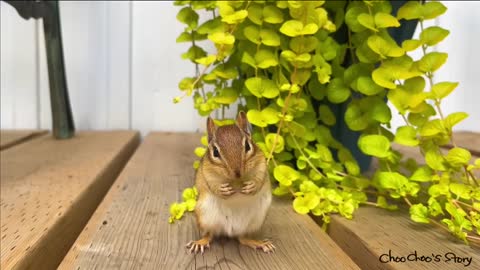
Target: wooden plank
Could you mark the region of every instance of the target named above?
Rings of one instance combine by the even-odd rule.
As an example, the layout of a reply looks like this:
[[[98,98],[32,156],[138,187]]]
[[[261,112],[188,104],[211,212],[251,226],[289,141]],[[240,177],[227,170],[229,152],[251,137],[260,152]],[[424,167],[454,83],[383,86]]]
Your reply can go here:
[[[480,133],[466,131],[462,131],[460,132],[455,132],[453,138],[454,136],[455,143],[457,147],[461,147],[469,150],[472,154],[473,155],[480,156]],[[445,147],[448,148],[452,148],[453,146],[454,145],[450,144]]]
[[[137,132],[127,131],[115,132],[78,132],[74,138],[66,140],[55,140],[50,136],[44,136],[5,151],[0,151],[1,159],[1,228],[1,269],[54,269],[59,264],[122,168],[138,144],[139,136]]]
[[[0,150],[4,150],[11,147],[21,143],[23,143],[38,136],[48,133],[44,130],[1,130],[0,133]]]
[[[333,216],[328,233],[337,244],[363,269],[389,269],[393,270],[414,269],[480,269],[480,247],[476,246],[470,247],[459,241],[447,233],[431,225],[423,225],[411,221],[407,210],[403,209],[396,212],[390,212],[386,210],[370,207],[361,207],[355,214],[353,220],[347,220],[337,215]],[[403,154],[405,158],[412,158],[421,163],[425,162],[418,148],[395,144],[391,146]],[[480,137],[478,133],[467,133],[467,135],[461,134],[456,135],[456,144],[471,150]],[[392,256],[398,257],[415,258],[413,254],[416,250],[418,257],[427,256],[440,260],[429,262],[415,261],[397,262],[391,261],[383,263],[389,259],[389,251]],[[461,257],[473,258],[467,268],[462,264],[453,262],[453,255]],[[378,163],[375,159],[371,167],[376,168]],[[480,172],[477,170],[474,174],[479,178]],[[441,151],[447,153],[447,149]]]
[[[418,270],[459,269],[480,269],[480,247],[468,246],[442,231],[440,231],[432,225],[413,223],[406,212],[393,212],[372,207],[362,207],[355,213],[353,221],[337,216],[333,216],[329,228],[329,234],[336,243],[363,269],[376,270],[404,270],[414,269]],[[430,257],[439,255],[439,261],[424,262],[420,261],[390,262],[388,254],[397,257],[416,258],[412,253],[417,252],[417,257],[426,256]],[[468,267],[460,263],[456,263],[452,260],[453,256],[473,258]],[[386,264],[379,260],[382,259]]]
[[[176,223],[168,224],[169,204],[180,199],[182,189],[193,185],[194,170],[191,165],[194,159],[193,150],[199,143],[200,134],[170,133],[150,133],[125,168],[61,264],[59,269],[284,269],[313,269],[317,267],[324,269],[359,269],[348,256],[341,251],[326,234],[309,217],[295,214],[289,202],[275,200],[267,218],[261,235],[272,239],[277,247],[276,254],[266,254],[241,246],[234,240],[215,241],[204,255],[186,254],[185,243],[200,236],[192,213]]]

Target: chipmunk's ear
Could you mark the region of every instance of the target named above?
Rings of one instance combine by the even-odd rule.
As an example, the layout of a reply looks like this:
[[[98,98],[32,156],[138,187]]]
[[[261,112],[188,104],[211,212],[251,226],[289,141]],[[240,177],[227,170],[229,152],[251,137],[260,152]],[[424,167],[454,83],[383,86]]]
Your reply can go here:
[[[208,142],[209,142],[214,138],[217,127],[214,122],[212,118],[210,117],[208,117],[207,120],[207,132]]]
[[[245,113],[246,112],[240,111],[237,117],[236,122],[237,126],[242,130],[244,131],[249,135],[251,134],[251,130],[250,123],[249,123]]]

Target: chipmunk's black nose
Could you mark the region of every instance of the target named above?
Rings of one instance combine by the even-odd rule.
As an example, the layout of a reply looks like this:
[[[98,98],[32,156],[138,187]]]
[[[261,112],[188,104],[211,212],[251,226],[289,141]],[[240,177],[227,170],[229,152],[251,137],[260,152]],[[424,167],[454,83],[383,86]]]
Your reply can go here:
[[[235,171],[235,175],[238,179],[241,175],[240,170],[238,169],[236,169]]]

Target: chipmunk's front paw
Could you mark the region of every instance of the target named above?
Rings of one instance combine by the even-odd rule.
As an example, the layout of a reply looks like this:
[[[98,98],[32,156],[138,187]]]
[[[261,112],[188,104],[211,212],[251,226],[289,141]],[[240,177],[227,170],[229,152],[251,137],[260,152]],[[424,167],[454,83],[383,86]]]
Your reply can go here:
[[[254,192],[256,188],[256,183],[253,181],[246,181],[248,182],[244,182],[244,185],[241,191],[241,193],[246,194],[250,194]]]
[[[221,184],[219,190],[221,195],[225,196],[229,196],[235,193],[232,186],[228,183]]]
[[[201,254],[203,254],[205,249],[210,247],[210,240],[205,238],[202,238],[202,239],[195,241],[190,241],[186,246],[186,247],[190,253],[190,254],[193,253],[195,254],[199,252],[200,250]]]

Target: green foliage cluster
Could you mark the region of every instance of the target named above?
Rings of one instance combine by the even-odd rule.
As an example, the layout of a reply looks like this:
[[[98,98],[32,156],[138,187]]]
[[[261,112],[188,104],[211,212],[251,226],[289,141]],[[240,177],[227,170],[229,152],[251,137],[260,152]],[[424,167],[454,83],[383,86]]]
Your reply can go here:
[[[184,94],[173,101],[178,102],[185,96],[193,96],[194,107],[202,117],[234,105],[247,112],[247,117],[254,127],[252,136],[266,156],[275,183],[273,193],[278,196],[292,196],[294,210],[302,214],[310,213],[323,219],[325,226],[329,223],[331,213],[337,213],[350,219],[359,205],[366,204],[393,210],[401,203],[408,204],[412,221],[438,225],[465,241],[480,239],[480,189],[473,171],[480,168],[480,159],[473,160],[468,150],[456,146],[452,134],[453,127],[468,116],[461,112],[443,115],[440,104],[459,84],[452,82],[433,82],[434,73],[447,61],[447,53],[432,51],[433,47],[449,35],[449,31],[437,26],[424,28],[424,21],[436,18],[447,10],[441,2],[425,2],[409,1],[393,15],[390,1],[366,1],[175,1],[181,8],[176,18],[186,26],[176,41],[191,43],[191,47],[181,56],[195,64],[195,75],[181,80],[179,87]],[[364,177],[351,151],[332,136],[331,128],[338,121],[344,121],[351,130],[361,133],[358,145],[362,152],[378,159],[379,167],[371,178]],[[388,29],[397,27],[409,20],[417,20],[421,29],[420,39],[405,40],[398,45],[389,33]],[[392,149],[392,142],[419,149],[425,158],[424,166],[410,159],[404,160],[398,151]],[[181,217],[185,210],[193,210],[191,191],[183,203],[172,205],[172,221]],[[406,122],[393,133],[388,130],[392,115],[386,101],[387,98]],[[337,119],[330,104],[347,104],[344,119]],[[348,40],[343,44],[334,38],[337,30],[344,25],[348,30]],[[216,49],[216,53],[209,53],[199,45],[203,42],[212,42]],[[408,53],[419,49],[423,54],[420,59],[413,59]],[[451,142],[455,147],[444,154],[440,147]],[[200,158],[205,152],[205,147],[199,147],[194,151]],[[201,23],[199,14],[212,16]],[[348,53],[353,62],[346,64],[345,58]]]

